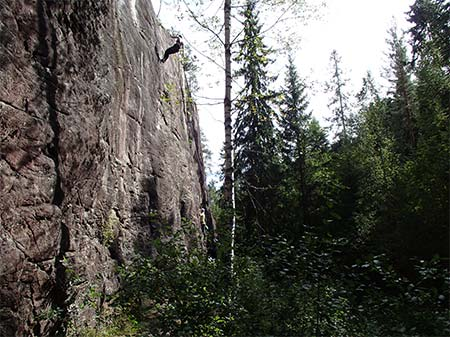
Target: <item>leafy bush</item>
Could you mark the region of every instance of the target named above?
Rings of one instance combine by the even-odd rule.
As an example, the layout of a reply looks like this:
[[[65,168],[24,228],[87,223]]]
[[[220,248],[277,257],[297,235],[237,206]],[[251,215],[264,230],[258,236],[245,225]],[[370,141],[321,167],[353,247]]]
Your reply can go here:
[[[224,336],[225,327],[233,319],[227,314],[229,313],[226,289],[223,287],[224,271],[218,262],[209,258],[197,251],[188,254],[181,244],[176,239],[164,244],[158,241],[158,254],[155,258],[143,257],[137,259],[131,267],[121,269],[122,280],[124,285],[118,300],[127,310],[141,322],[141,329],[147,333],[156,335],[185,336]]]
[[[400,277],[383,254],[347,266],[342,260],[342,252],[347,243],[342,240],[322,239],[307,232],[300,242],[293,243],[282,237],[263,237],[257,246],[238,246],[232,278],[228,264],[218,259],[210,259],[201,251],[187,252],[176,238],[165,243],[157,242],[157,256],[153,258],[139,258],[130,266],[121,270],[123,288],[115,303],[138,321],[140,332],[154,336],[168,335],[174,336],[358,336],[393,335],[399,336],[446,335],[450,332],[448,317],[448,279],[437,258],[429,262],[417,261],[417,272],[410,278]]]

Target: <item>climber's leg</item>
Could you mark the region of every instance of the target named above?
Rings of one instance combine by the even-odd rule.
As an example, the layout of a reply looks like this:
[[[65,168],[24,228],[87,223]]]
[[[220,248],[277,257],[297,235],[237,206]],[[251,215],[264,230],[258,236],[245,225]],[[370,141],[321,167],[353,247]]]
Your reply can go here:
[[[165,51],[163,59],[160,61],[164,63],[167,59],[168,59],[169,55],[173,54],[179,51],[180,47],[177,45],[173,45]]]
[[[162,59],[161,60],[162,63],[164,63],[168,58],[170,54],[170,48],[166,50]]]

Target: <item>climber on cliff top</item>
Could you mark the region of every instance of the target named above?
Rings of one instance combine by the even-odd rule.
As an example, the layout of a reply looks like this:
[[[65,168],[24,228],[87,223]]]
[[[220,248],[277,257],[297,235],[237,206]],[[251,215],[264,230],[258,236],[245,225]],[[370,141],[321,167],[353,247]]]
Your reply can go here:
[[[160,58],[160,62],[163,63],[168,59],[169,55],[177,53],[182,47],[183,49],[183,43],[181,40],[181,35],[177,35],[179,36],[171,36],[172,38],[176,38],[176,41],[174,45],[170,47],[165,51],[164,56],[161,60]]]

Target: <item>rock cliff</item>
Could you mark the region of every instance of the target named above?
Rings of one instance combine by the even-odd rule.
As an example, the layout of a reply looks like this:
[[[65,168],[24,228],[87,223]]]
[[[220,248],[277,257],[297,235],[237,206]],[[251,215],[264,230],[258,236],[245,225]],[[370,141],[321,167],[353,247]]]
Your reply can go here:
[[[160,65],[155,47],[161,56],[165,48],[173,44],[173,40],[157,21],[149,0],[0,0],[0,265],[0,336],[52,336],[65,332],[68,316],[78,315],[75,320],[89,322],[89,306],[81,310],[85,294],[94,288],[99,301],[118,290],[116,266],[128,262],[137,254],[151,254],[151,237],[179,229],[185,223],[193,224],[195,234],[185,235],[186,245],[204,244],[199,215],[200,208],[207,205],[197,112],[189,97],[180,55],[173,56]]]

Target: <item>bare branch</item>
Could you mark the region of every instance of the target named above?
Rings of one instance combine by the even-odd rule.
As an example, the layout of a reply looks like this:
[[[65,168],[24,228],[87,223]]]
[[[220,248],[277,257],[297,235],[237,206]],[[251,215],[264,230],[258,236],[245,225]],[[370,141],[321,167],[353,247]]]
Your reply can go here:
[[[212,106],[223,105],[223,102],[211,103],[202,103],[196,102],[195,104],[198,106]]]
[[[208,97],[199,95],[195,94],[197,95],[194,95],[194,97],[204,99],[212,100],[223,101],[223,98],[216,98]]]
[[[198,49],[184,37],[184,39],[188,44],[194,50],[204,57],[208,59],[210,61],[216,65],[221,69],[224,70],[224,66],[220,64],[212,58],[204,53]]]
[[[160,12],[162,8],[162,0],[160,0],[159,8],[158,11],[157,16],[159,19]]]
[[[234,38],[231,42],[232,46],[236,41],[237,39],[244,31],[244,27]]]
[[[292,2],[290,6],[284,11],[270,27],[260,33],[263,34],[264,34],[269,31],[280,22],[286,13],[288,13],[289,10],[296,5],[296,2]]]
[[[220,69],[225,70],[224,66],[220,64],[212,58],[204,53],[198,49],[184,37],[184,39],[189,46],[194,50],[214,64],[220,68]],[[232,79],[233,83],[235,83],[241,90],[242,88],[242,87],[236,80]]]
[[[188,11],[191,16],[194,20],[199,26],[213,34],[220,42],[223,46],[224,44],[224,43],[220,36],[203,22],[200,21],[196,14],[192,11],[188,5],[185,0],[182,0]]]

